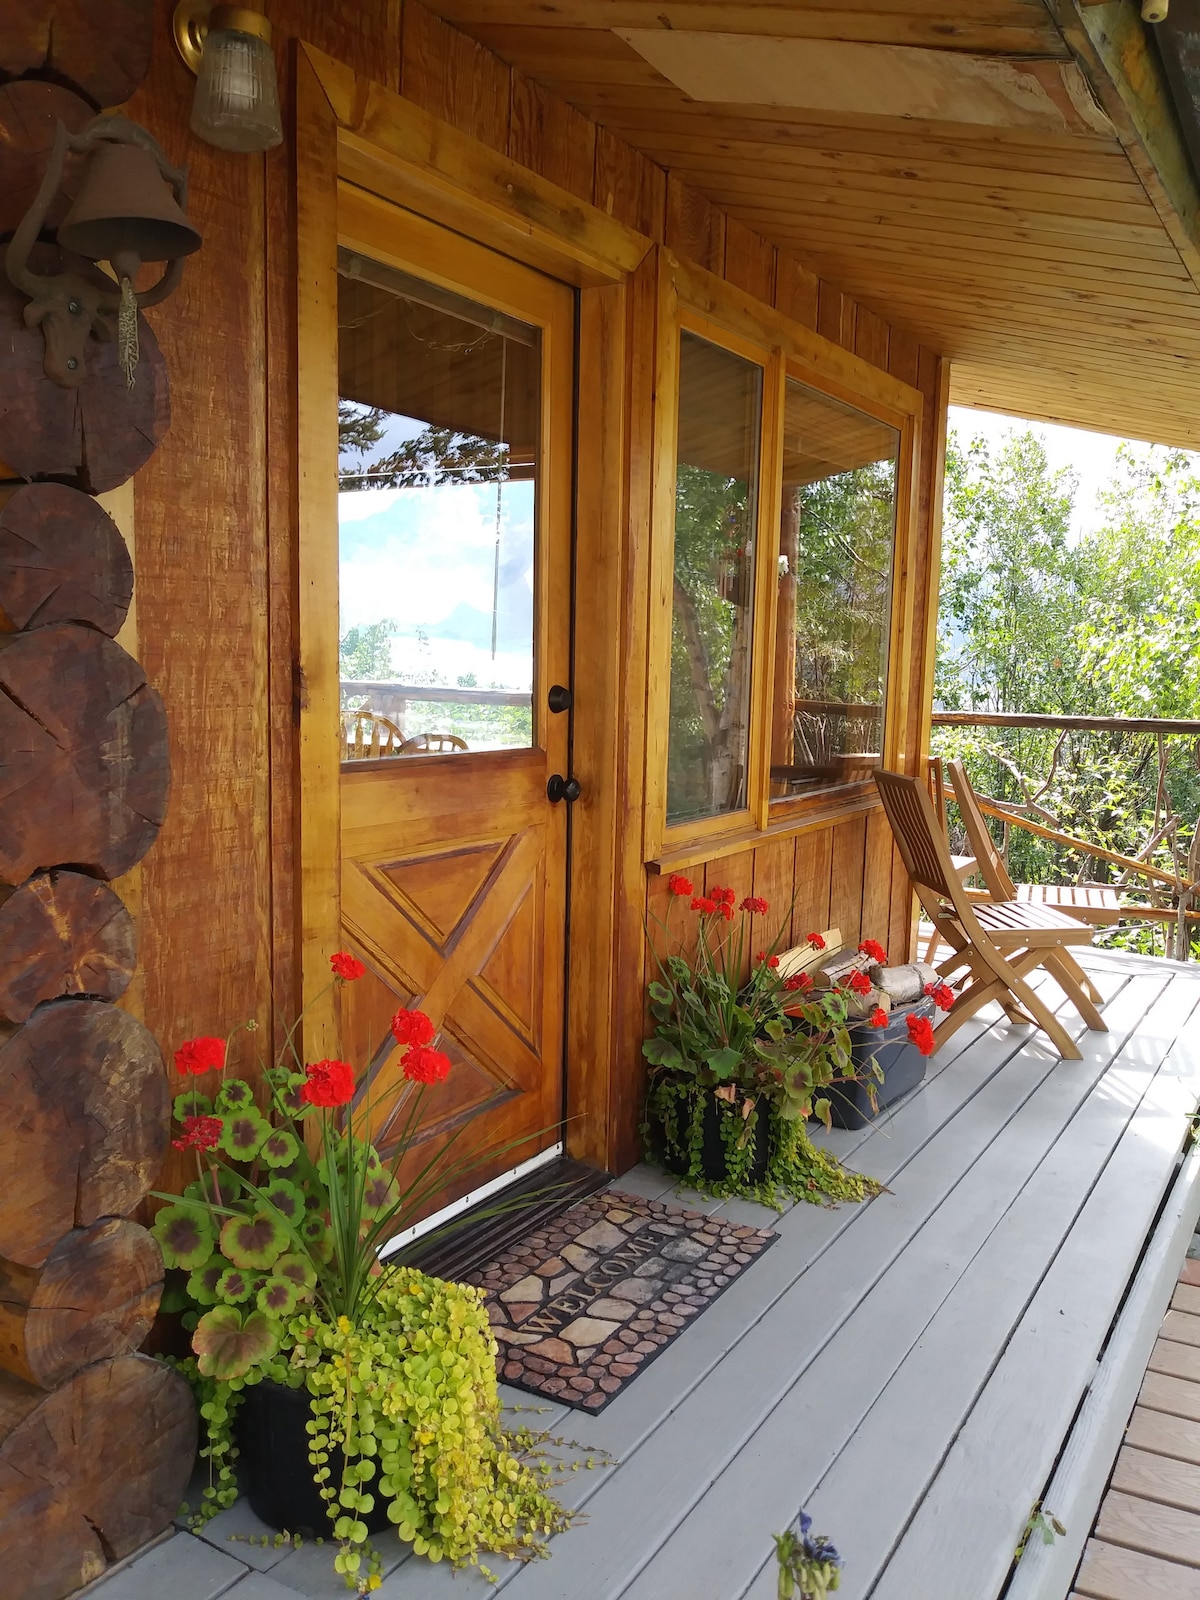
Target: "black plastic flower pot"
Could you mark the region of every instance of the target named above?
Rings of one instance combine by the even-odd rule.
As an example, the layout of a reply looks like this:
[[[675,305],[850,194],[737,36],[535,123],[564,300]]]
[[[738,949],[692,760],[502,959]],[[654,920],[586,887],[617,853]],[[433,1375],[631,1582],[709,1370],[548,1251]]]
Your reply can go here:
[[[871,1107],[869,1088],[874,1086],[877,1106],[881,1110],[917,1086],[925,1077],[926,1059],[908,1037],[907,1022],[910,1016],[935,1017],[936,1009],[931,999],[923,998],[915,1002],[894,1008],[884,1029],[874,1028],[864,1021],[850,1024],[852,1054],[856,1071],[866,1079],[841,1085],[831,1084],[826,1091],[830,1102],[831,1121],[839,1128],[858,1129],[868,1124],[879,1113]],[[870,1071],[870,1062],[873,1055],[884,1075],[882,1084]]]
[[[690,1091],[689,1103],[680,1107],[677,1130],[664,1125],[660,1130],[664,1167],[676,1176],[689,1177],[691,1159],[687,1144],[693,1106],[697,1100],[703,1104],[699,1158],[701,1175],[707,1183],[716,1185],[728,1182],[730,1178],[727,1150],[722,1130],[741,1120],[738,1111],[717,1100],[712,1090],[698,1087]],[[761,1183],[766,1175],[770,1149],[769,1103],[760,1097],[756,1102],[755,1124],[751,1137],[751,1160],[743,1181],[750,1187]]]
[[[294,1389],[267,1379],[244,1390],[236,1421],[236,1439],[239,1451],[239,1477],[252,1511],[270,1528],[307,1537],[332,1537],[332,1525],[313,1475],[308,1456],[309,1436],[305,1428],[312,1415],[307,1388]],[[372,1512],[362,1519],[371,1533],[380,1533],[390,1525],[384,1500],[371,1485],[363,1486],[376,1495]],[[341,1451],[330,1452],[331,1483],[339,1483],[342,1463]]]

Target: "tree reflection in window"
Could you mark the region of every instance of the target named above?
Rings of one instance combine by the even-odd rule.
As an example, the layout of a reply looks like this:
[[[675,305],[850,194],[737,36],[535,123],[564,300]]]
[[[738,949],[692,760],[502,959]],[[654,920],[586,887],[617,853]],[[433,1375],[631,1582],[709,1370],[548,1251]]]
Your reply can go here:
[[[770,778],[772,798],[779,799],[866,779],[881,759],[894,543],[896,462],[900,437],[895,429],[794,382],[788,382],[785,405],[784,476],[780,533],[774,703]]]
[[[745,806],[753,624],[754,554],[762,377],[758,366],[685,330],[681,342],[674,552],[667,817],[673,823],[728,812]]]

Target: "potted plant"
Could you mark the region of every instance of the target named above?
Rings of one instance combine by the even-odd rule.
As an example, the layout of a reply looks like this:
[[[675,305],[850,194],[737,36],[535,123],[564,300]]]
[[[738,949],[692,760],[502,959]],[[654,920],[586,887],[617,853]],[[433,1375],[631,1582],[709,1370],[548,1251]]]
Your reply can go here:
[[[176,1148],[194,1151],[198,1176],[157,1215],[153,1225],[191,1336],[192,1354],[183,1364],[197,1389],[211,1474],[200,1516],[206,1518],[237,1498],[233,1464],[240,1443],[251,1505],[268,1523],[294,1533],[307,1527],[336,1541],[335,1567],[360,1594],[377,1586],[379,1562],[369,1536],[390,1524],[420,1553],[464,1565],[486,1551],[526,1554],[567,1520],[516,1440],[501,1429],[493,1340],[479,1290],[437,1280],[378,1252],[436,1192],[479,1160],[454,1161],[451,1141],[438,1156],[408,1164],[428,1087],[443,1080],[451,1067],[425,1014],[401,1008],[391,1025],[403,1053],[399,1140],[387,1162],[372,1144],[370,1098],[356,1105],[355,1069],[341,1060],[304,1063],[296,1050],[297,1018],[276,1060],[262,1074],[265,1108],[245,1079],[229,1074],[229,1040],[202,1037],[183,1044],[174,1060],[189,1085],[175,1100]],[[353,982],[366,970],[342,951],[331,958],[335,984]]]
[[[876,1190],[871,1181],[844,1169],[829,1153],[814,1146],[804,1126],[811,1114],[829,1123],[828,1085],[858,1078],[848,1027],[847,996],[839,989],[816,991],[808,974],[781,972],[779,953],[784,925],[756,954],[746,979],[747,955],[770,908],[764,899],[716,887],[699,896],[685,876],[671,875],[667,918],[652,920],[661,933],[661,950],[649,939],[658,975],[649,986],[649,1006],[655,1026],[642,1051],[650,1067],[644,1131],[648,1156],[695,1187],[715,1195],[742,1194],[772,1202],[781,1193],[804,1199],[860,1199]],[[694,919],[694,957],[671,953],[671,908],[686,899]],[[814,948],[825,947],[820,933],[807,936]]]
[[[925,1077],[926,1061],[935,1049],[933,1018],[938,1010],[947,1011],[954,1005],[954,992],[943,982],[926,983],[912,1002],[898,1004],[888,998],[870,974],[887,965],[887,953],[877,941],[867,939],[858,947],[863,966],[849,974],[844,984],[853,997],[850,1007],[860,1014],[849,1022],[852,1056],[859,1074],[855,1079],[835,1083],[828,1089],[832,1124],[843,1129],[861,1129],[883,1109],[917,1086]],[[891,1009],[883,1009],[886,999]]]

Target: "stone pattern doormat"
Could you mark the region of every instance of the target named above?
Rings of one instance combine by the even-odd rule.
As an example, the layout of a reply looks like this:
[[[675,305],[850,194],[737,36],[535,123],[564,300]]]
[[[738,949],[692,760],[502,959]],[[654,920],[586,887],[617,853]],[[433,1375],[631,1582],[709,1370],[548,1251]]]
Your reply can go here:
[[[594,1413],[600,1411],[736,1279],[776,1237],[773,1232],[734,1224],[664,1202],[607,1190],[583,1200],[550,1223],[541,1226],[468,1279],[486,1291],[488,1312],[499,1348],[498,1373],[501,1380],[529,1392]]]

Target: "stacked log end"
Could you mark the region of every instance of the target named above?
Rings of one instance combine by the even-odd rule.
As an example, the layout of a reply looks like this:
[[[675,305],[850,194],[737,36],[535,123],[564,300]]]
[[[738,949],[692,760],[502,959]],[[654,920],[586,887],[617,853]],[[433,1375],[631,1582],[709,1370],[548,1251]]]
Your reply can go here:
[[[24,298],[0,279],[0,458],[16,476],[0,492],[0,1180],[0,1596],[60,1600],[170,1525],[195,1460],[197,1421],[191,1394],[180,1374],[138,1352],[158,1308],[164,1268],[156,1241],[127,1215],[150,1193],[167,1149],[169,1089],[160,1049],[144,1025],[117,1005],[137,965],[133,922],[111,883],[151,848],[166,813],[169,768],[164,707],[136,661],[114,641],[132,600],[133,568],[121,534],[92,496],[123,483],[148,459],[169,426],[166,364],[144,323],[136,385],[127,387],[112,342],[88,341],[83,385],[65,390],[44,376],[41,332],[24,324]],[[57,118],[76,128],[99,108],[125,100],[147,68],[152,0],[115,0],[102,12],[77,0],[17,1],[0,21],[0,107],[0,240],[37,184]],[[62,268],[54,246],[42,245],[34,270]],[[69,165],[54,224],[80,178]]]

